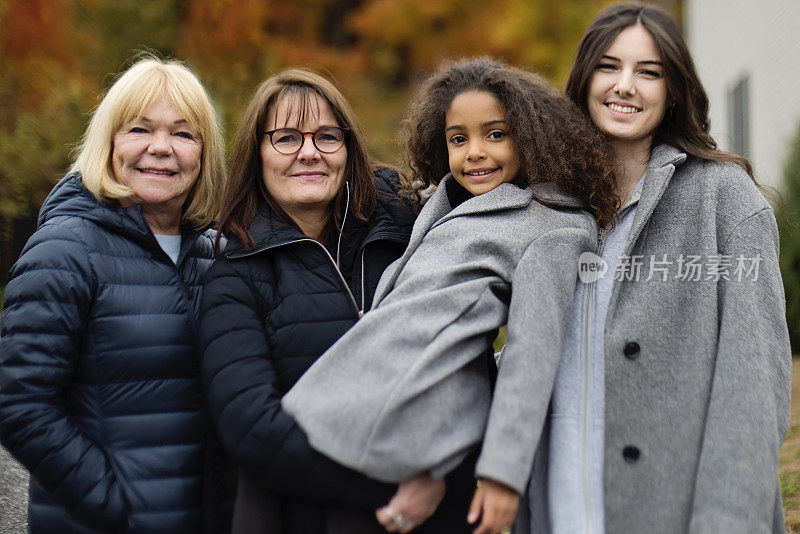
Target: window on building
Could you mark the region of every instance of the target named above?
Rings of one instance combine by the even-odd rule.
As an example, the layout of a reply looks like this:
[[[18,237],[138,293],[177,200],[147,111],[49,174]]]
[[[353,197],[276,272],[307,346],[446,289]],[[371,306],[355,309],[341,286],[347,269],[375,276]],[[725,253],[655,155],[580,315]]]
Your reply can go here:
[[[729,110],[728,117],[729,126],[728,130],[732,141],[731,151],[748,158],[750,157],[750,147],[749,138],[750,134],[749,121],[749,76],[742,76],[730,89],[728,93],[728,106]]]

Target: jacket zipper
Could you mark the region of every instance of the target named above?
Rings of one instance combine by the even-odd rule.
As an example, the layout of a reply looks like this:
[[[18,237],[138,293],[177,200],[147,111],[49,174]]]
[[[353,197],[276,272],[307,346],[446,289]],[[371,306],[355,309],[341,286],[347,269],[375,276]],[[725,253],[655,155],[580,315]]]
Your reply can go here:
[[[335,261],[328,250],[322,244],[315,240],[310,238],[303,238],[278,244],[266,246],[245,252],[233,254],[227,257],[233,259],[247,257],[255,255],[270,249],[292,244],[304,242],[310,242],[320,247],[330,261],[342,284],[358,317],[363,316],[363,309],[359,309],[357,302]]]
[[[582,464],[583,500],[584,525],[582,530],[586,534],[591,534],[593,530],[591,507],[591,484],[589,470],[591,407],[590,397],[591,393],[591,353],[594,307],[595,279],[588,284],[586,303],[586,319],[584,323],[583,364],[583,419],[581,460]],[[598,244],[597,255],[601,257],[604,244],[603,239],[603,229],[598,229]]]
[[[365,305],[365,252],[362,247],[361,254],[361,309],[359,312],[359,318],[362,317],[366,308]]]
[[[164,254],[174,267],[182,289],[186,298],[187,310],[193,310],[192,295],[191,290],[184,277],[182,267],[186,260],[185,254],[183,258],[179,258],[180,264],[174,264],[164,251]],[[195,313],[191,313],[192,323],[196,330],[197,327],[197,319]],[[191,245],[187,251],[187,256],[189,250],[191,250]]]
[[[179,263],[175,263],[169,255],[163,250],[154,237],[159,251],[163,259],[165,259],[168,264],[174,268],[184,294],[187,300],[188,309],[192,309],[191,297],[192,297],[190,289],[184,278],[181,266],[185,260],[185,257],[191,249],[194,244],[190,245],[184,257],[180,257],[180,253],[178,259]]]

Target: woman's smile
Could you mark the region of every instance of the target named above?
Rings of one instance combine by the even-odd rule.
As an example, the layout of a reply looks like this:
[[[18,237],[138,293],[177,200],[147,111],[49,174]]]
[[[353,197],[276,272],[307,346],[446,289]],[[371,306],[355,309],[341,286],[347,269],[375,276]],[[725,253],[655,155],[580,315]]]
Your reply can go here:
[[[464,175],[468,177],[474,181],[486,181],[491,179],[499,170],[499,168],[481,168],[483,169],[465,170]]]
[[[626,104],[613,102],[609,102],[605,104],[608,109],[613,113],[623,116],[629,116],[641,112],[641,108],[634,106],[630,104]]]

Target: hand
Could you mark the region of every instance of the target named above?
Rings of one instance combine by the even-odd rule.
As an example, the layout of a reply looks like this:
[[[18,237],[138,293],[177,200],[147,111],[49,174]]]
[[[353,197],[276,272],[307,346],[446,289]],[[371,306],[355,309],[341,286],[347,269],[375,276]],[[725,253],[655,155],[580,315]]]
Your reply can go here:
[[[473,524],[481,517],[481,523],[473,532],[473,534],[495,534],[509,528],[515,519],[519,503],[519,494],[512,488],[501,483],[488,479],[482,479],[475,491],[467,519],[468,523]]]
[[[396,532],[407,533],[424,522],[435,512],[445,493],[445,483],[443,479],[435,480],[425,473],[407,479],[400,484],[397,491],[390,501],[388,505],[376,510],[376,516],[380,524],[389,532]]]

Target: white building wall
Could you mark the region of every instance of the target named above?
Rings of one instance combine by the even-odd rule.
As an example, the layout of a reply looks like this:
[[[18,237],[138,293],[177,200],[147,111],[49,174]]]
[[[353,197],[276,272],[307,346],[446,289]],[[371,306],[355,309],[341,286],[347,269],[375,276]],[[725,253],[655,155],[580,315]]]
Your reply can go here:
[[[788,154],[789,145],[800,124],[800,0],[685,0],[684,7],[685,36],[692,52],[699,75],[710,99],[711,132],[722,149],[729,150],[732,146],[731,127],[728,116],[728,91],[744,75],[749,75],[749,156],[754,165],[757,179],[766,185],[779,186],[783,167]]]

